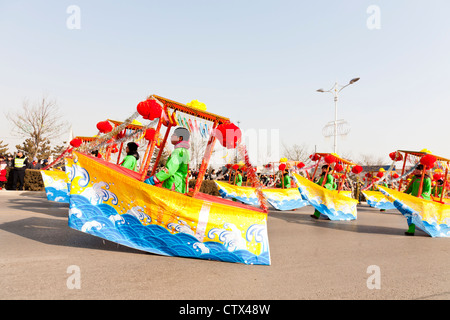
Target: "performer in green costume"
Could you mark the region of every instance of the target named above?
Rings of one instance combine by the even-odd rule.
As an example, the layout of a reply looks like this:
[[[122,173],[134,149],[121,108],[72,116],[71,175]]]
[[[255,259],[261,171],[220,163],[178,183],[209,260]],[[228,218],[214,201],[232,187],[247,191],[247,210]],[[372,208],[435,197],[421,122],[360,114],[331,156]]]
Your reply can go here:
[[[424,168],[422,164],[419,164],[414,172],[414,176],[407,189],[403,192],[427,200],[431,200],[431,178],[425,173],[423,182],[422,191],[421,195],[418,194],[419,192],[422,176],[422,172]],[[407,220],[409,228],[404,235],[413,236],[415,232],[415,224],[412,223],[411,217],[408,217]]]
[[[137,167],[137,160],[139,160],[139,155],[137,151],[138,147],[138,145],[134,142],[130,142],[127,144],[126,151],[127,155],[124,159],[120,166],[122,166],[131,170],[136,171]]]
[[[166,164],[165,168],[143,182],[153,185],[163,182],[163,187],[167,189],[181,193],[187,193],[188,189],[187,181],[188,169],[189,171],[190,154],[189,150],[190,146],[189,142],[190,134],[186,128],[178,127],[174,132],[171,138],[171,143],[175,146],[173,151]]]
[[[321,176],[317,184],[329,190],[335,190],[337,189],[337,185],[334,181],[333,175],[329,173],[326,175],[328,169],[329,172],[329,166],[327,165],[323,165],[322,167],[322,171]],[[319,219],[321,213],[316,209],[314,213],[314,214],[310,216],[315,219]],[[324,178],[325,180],[326,178],[325,183],[324,182]]]
[[[243,178],[242,176],[241,169],[237,169],[234,181],[236,186],[242,186]]]
[[[289,171],[285,170],[283,172],[283,183],[280,183],[278,186],[278,187],[286,189],[291,187],[291,179],[289,175]]]

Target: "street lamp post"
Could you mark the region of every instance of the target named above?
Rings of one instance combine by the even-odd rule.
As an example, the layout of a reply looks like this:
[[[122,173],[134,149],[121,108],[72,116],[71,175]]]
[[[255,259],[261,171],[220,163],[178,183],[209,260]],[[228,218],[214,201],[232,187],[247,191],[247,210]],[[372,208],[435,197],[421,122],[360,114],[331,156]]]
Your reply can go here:
[[[329,90],[325,91],[324,89],[318,89],[317,92],[325,93],[326,92],[332,93],[334,97],[335,107],[335,112],[334,131],[334,153],[337,153],[337,128],[338,124],[337,113],[337,105],[339,93],[345,88],[350,85],[353,84],[359,80],[361,79],[359,78],[354,78],[347,84],[342,86],[335,82],[334,86]]]

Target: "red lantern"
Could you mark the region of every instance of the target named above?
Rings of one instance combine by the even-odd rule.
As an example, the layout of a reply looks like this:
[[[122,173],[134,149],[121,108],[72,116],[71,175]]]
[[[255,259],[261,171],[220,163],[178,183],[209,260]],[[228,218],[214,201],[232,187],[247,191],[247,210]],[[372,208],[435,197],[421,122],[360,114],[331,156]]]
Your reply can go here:
[[[313,161],[318,161],[320,159],[320,155],[316,154],[313,154],[308,157]]]
[[[227,164],[226,167],[228,169],[229,169],[233,166],[231,164]]]
[[[429,169],[433,168],[435,163],[437,160],[438,159],[434,156],[430,154],[427,154],[421,158],[420,163],[427,167],[424,169]]]
[[[77,148],[82,144],[82,140],[80,139],[76,139],[78,138],[74,139],[70,142],[70,144],[73,148]]]
[[[394,173],[393,177],[394,179],[398,179],[399,177],[400,176],[396,173]]]
[[[279,169],[280,171],[284,171],[286,168],[286,164],[283,163],[279,165]]]
[[[146,130],[145,134],[145,138],[147,141],[151,141],[154,140],[156,132],[157,131],[153,128],[150,128]]]
[[[439,174],[440,173],[436,173],[433,175],[433,179],[436,181],[437,181],[443,178],[443,175]]]
[[[304,168],[305,166],[306,165],[302,162],[301,162],[297,164],[297,168],[300,169]]]
[[[140,115],[145,119],[149,120],[153,120],[157,118],[160,118],[162,113],[162,108],[160,104],[155,100],[151,99],[140,102],[137,106],[137,110]]]
[[[352,172],[355,174],[359,174],[360,173],[364,170],[363,169],[361,166],[357,165],[358,166],[355,166],[352,168]]]
[[[385,174],[381,171],[380,170],[377,174],[378,179],[379,178],[382,178],[384,175]]]
[[[239,165],[237,164],[235,164],[231,167],[235,170],[239,169]]]
[[[97,129],[102,133],[106,133],[104,134],[111,132],[113,129],[112,125],[107,121],[102,121],[98,123],[97,124]]]
[[[335,171],[338,172],[342,172],[343,170],[343,166],[340,164],[336,164],[334,168]]]
[[[225,147],[228,149],[232,149],[236,148],[237,145],[240,140],[242,135],[241,130],[237,126],[232,123],[226,123],[218,126],[215,131],[215,137],[219,140],[223,147]]]
[[[335,162],[336,162],[336,158],[332,155],[330,154],[326,156],[325,155],[324,159],[327,164],[331,164]]]

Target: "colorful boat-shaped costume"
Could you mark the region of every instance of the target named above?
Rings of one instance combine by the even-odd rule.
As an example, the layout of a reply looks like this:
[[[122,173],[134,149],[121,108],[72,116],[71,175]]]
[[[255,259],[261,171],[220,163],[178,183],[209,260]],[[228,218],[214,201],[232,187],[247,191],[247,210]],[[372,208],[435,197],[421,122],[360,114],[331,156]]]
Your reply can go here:
[[[68,185],[66,173],[64,171],[56,170],[40,170],[41,174],[44,184],[47,200],[50,201],[64,203],[69,203],[69,189],[70,185]]]
[[[437,202],[430,200],[421,199],[417,197],[384,187],[378,186],[379,190],[391,201],[397,210],[405,216],[409,225],[414,224],[419,229],[427,233],[432,237],[450,237],[450,205]]]
[[[203,195],[193,198],[166,189],[148,185],[138,181],[138,174],[82,154],[75,153],[75,158],[67,160],[68,175],[71,183],[70,198],[69,227],[80,231],[133,248],[156,254],[251,264],[270,265],[269,244],[267,234],[267,214],[259,209],[250,210],[243,205],[217,202],[214,197]]]
[[[266,198],[268,203],[272,205],[275,209],[280,211],[297,209],[309,205],[308,201],[303,199],[297,188],[280,189],[270,188],[262,189],[262,192]],[[258,205],[258,199],[256,193],[256,189],[251,187],[239,187],[225,182],[215,181],[221,196],[226,199],[235,199],[241,202],[251,205]]]
[[[445,197],[447,184],[447,179],[450,160],[442,157],[431,154],[432,153],[425,149],[419,152],[413,151],[399,150],[390,154],[392,161],[403,161],[403,167],[401,177],[391,181],[399,183],[398,190],[394,190],[377,184],[378,189],[395,207],[407,220],[409,230],[404,234],[409,235],[414,235],[415,229],[418,228],[433,237],[450,237],[450,206]],[[428,174],[433,170],[441,170],[445,169],[445,175],[440,175],[436,179],[441,179],[445,182],[441,191],[440,196],[433,197],[431,193],[431,179]],[[411,182],[406,188],[402,188],[404,182],[417,167],[420,176],[413,175]],[[410,172],[405,173],[405,169],[407,160],[411,161],[414,165]]]
[[[376,208],[386,210],[395,209],[394,205],[384,194],[379,191],[362,190],[361,192],[363,193],[366,199],[368,205],[374,208]]]
[[[150,141],[139,172],[132,171],[121,166],[77,152],[73,152],[73,158],[66,158],[66,169],[70,186],[70,199],[69,226],[74,229],[139,250],[164,255],[249,264],[270,265],[270,255],[267,231],[267,210],[254,207],[204,194],[199,191],[216,139],[216,135],[210,135],[195,188],[187,194],[180,193],[144,183],[156,141]],[[144,103],[162,105],[164,113],[170,116],[164,125],[167,129],[151,174],[154,175],[161,153],[168,138],[170,129],[176,125],[177,112],[212,122],[215,129],[222,124],[226,125],[230,124],[229,119],[164,98],[152,95]],[[111,136],[115,136],[122,127],[117,127],[103,140],[108,141]],[[162,122],[161,117],[155,130],[153,135],[158,137]],[[221,143],[230,143],[227,135]],[[146,110],[141,103],[137,109]]]
[[[315,212],[311,217],[318,219],[322,216],[331,220],[343,220],[347,221],[357,219],[357,205],[359,202],[351,197],[351,191],[344,191],[343,188],[347,181],[347,175],[350,171],[355,174],[359,174],[362,170],[361,167],[334,154],[326,153],[316,153],[310,156],[311,160],[316,161],[314,172],[311,176],[306,172],[308,179],[294,173],[294,175],[301,197],[306,200],[315,208]],[[317,183],[313,182],[321,160],[325,163],[322,167],[322,172]]]
[[[353,220],[357,219],[357,207],[358,201],[349,197],[348,194],[341,193],[336,190],[329,190],[299,175],[294,173],[294,177],[297,183],[300,194],[305,199],[317,210],[323,215],[334,221],[349,220]]]

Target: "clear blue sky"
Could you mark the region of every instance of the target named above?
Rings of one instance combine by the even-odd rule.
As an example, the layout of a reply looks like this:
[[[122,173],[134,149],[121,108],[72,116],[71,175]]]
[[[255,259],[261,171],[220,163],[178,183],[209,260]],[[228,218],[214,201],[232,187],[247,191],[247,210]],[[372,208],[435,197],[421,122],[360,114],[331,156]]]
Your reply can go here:
[[[45,93],[57,99],[61,110],[77,135],[91,135],[96,133],[95,124],[107,118],[124,119],[133,113],[138,102],[153,93],[184,103],[197,99],[205,103],[209,111],[223,115],[240,122],[243,129],[279,129],[281,142],[288,145],[303,144],[321,151],[332,151],[332,140],[323,138],[322,128],[335,117],[332,95],[316,93],[317,88],[329,89],[335,81],[344,84],[354,77],[361,77],[360,81],[342,91],[337,117],[347,120],[352,128],[346,140],[339,140],[339,154],[352,154],[355,161],[363,153],[384,157],[388,163],[388,153],[398,149],[429,149],[436,154],[449,157],[447,121],[450,117],[448,90],[450,86],[450,24],[448,20],[449,0],[383,0],[272,1],[258,0],[124,1],[0,0],[0,110],[0,139],[10,144],[11,150],[19,141],[10,134],[11,126],[4,117],[4,112],[20,108],[24,99],[37,100]],[[81,30],[71,30],[66,27],[69,5],[77,5],[81,10]],[[371,5],[379,5],[381,16],[381,30],[369,30],[366,23],[370,15],[366,9]]]

